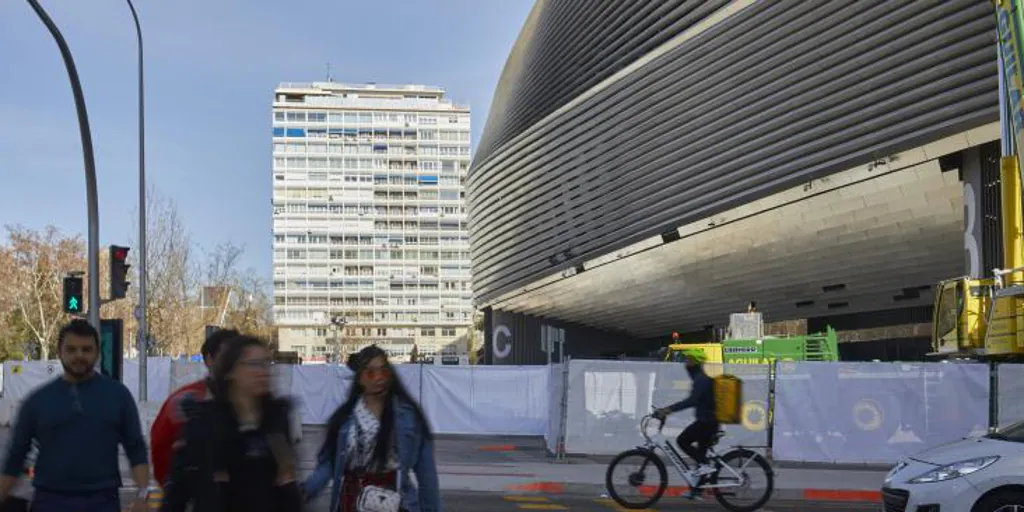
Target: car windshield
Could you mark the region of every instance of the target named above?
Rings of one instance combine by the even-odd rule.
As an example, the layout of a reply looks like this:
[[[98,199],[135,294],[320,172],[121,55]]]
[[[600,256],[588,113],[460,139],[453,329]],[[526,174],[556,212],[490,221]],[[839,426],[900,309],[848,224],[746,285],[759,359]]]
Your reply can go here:
[[[986,435],[988,438],[1020,443],[1024,443],[1024,422],[1019,422],[1001,429],[994,433]]]

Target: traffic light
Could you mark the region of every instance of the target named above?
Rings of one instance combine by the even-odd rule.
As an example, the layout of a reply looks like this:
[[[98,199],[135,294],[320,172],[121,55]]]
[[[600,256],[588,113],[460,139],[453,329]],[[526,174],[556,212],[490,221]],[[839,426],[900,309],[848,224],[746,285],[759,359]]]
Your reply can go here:
[[[101,319],[100,334],[100,368],[103,375],[118,381],[122,381],[123,371],[123,321],[120,319]]]
[[[109,249],[110,273],[110,299],[118,299],[126,297],[127,290],[130,284],[128,280],[128,270],[130,266],[127,263],[129,248],[125,247],[112,245]]]
[[[84,311],[83,280],[81,276],[69,276],[64,278],[63,283],[63,311],[72,314],[79,314]]]

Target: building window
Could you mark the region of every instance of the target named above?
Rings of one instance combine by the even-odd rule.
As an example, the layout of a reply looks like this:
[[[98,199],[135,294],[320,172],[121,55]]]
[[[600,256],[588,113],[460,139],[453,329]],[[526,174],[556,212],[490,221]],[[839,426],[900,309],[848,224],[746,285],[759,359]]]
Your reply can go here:
[[[421,329],[421,336],[428,337],[432,337],[436,335],[436,332],[434,328],[423,328],[425,329]]]
[[[442,336],[445,337],[455,337],[456,335],[456,330],[453,328],[443,328],[442,331]]]

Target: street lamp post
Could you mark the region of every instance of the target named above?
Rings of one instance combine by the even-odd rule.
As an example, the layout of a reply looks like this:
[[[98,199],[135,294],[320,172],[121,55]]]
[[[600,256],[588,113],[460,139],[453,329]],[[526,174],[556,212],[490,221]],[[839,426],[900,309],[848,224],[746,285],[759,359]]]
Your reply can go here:
[[[88,225],[88,276],[89,290],[88,321],[98,331],[100,327],[100,309],[101,305],[99,285],[99,228],[98,205],[95,162],[90,127],[83,92],[73,57],[65,40],[56,25],[36,0],[27,0],[40,19],[50,32],[58,46],[67,71],[74,98],[80,131],[85,171]]]
[[[334,345],[333,350],[335,359],[339,359],[338,363],[341,363],[339,356],[341,355],[341,334],[344,328],[347,324],[347,319],[339,315],[335,315],[331,317],[330,322],[334,331]]]
[[[139,397],[141,401],[147,401],[148,381],[148,372],[147,299],[147,250],[146,235],[147,231],[146,210],[145,159],[144,86],[143,42],[140,22],[135,8],[131,0],[126,0],[131,11],[136,28],[138,49],[138,90],[139,182],[139,302],[136,314],[138,322],[137,337],[137,348],[139,355]]]

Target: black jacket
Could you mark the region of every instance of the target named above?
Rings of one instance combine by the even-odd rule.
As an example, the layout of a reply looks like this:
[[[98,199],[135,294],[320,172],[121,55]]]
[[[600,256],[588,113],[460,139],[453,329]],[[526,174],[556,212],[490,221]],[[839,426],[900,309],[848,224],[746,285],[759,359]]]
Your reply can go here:
[[[282,464],[295,464],[288,417],[290,406],[286,400],[270,399],[264,411],[261,425],[255,430],[241,431],[231,407],[221,401],[207,401],[182,404],[188,418],[181,434],[183,445],[174,453],[170,479],[164,491],[163,512],[185,512],[192,503],[192,512],[299,512],[301,500],[296,483],[277,485],[276,478]]]
[[[691,407],[695,408],[696,421],[711,423],[717,423],[716,406],[713,380],[705,374],[701,366],[686,366],[692,381],[691,395],[684,400],[669,406],[670,411],[677,412]]]

